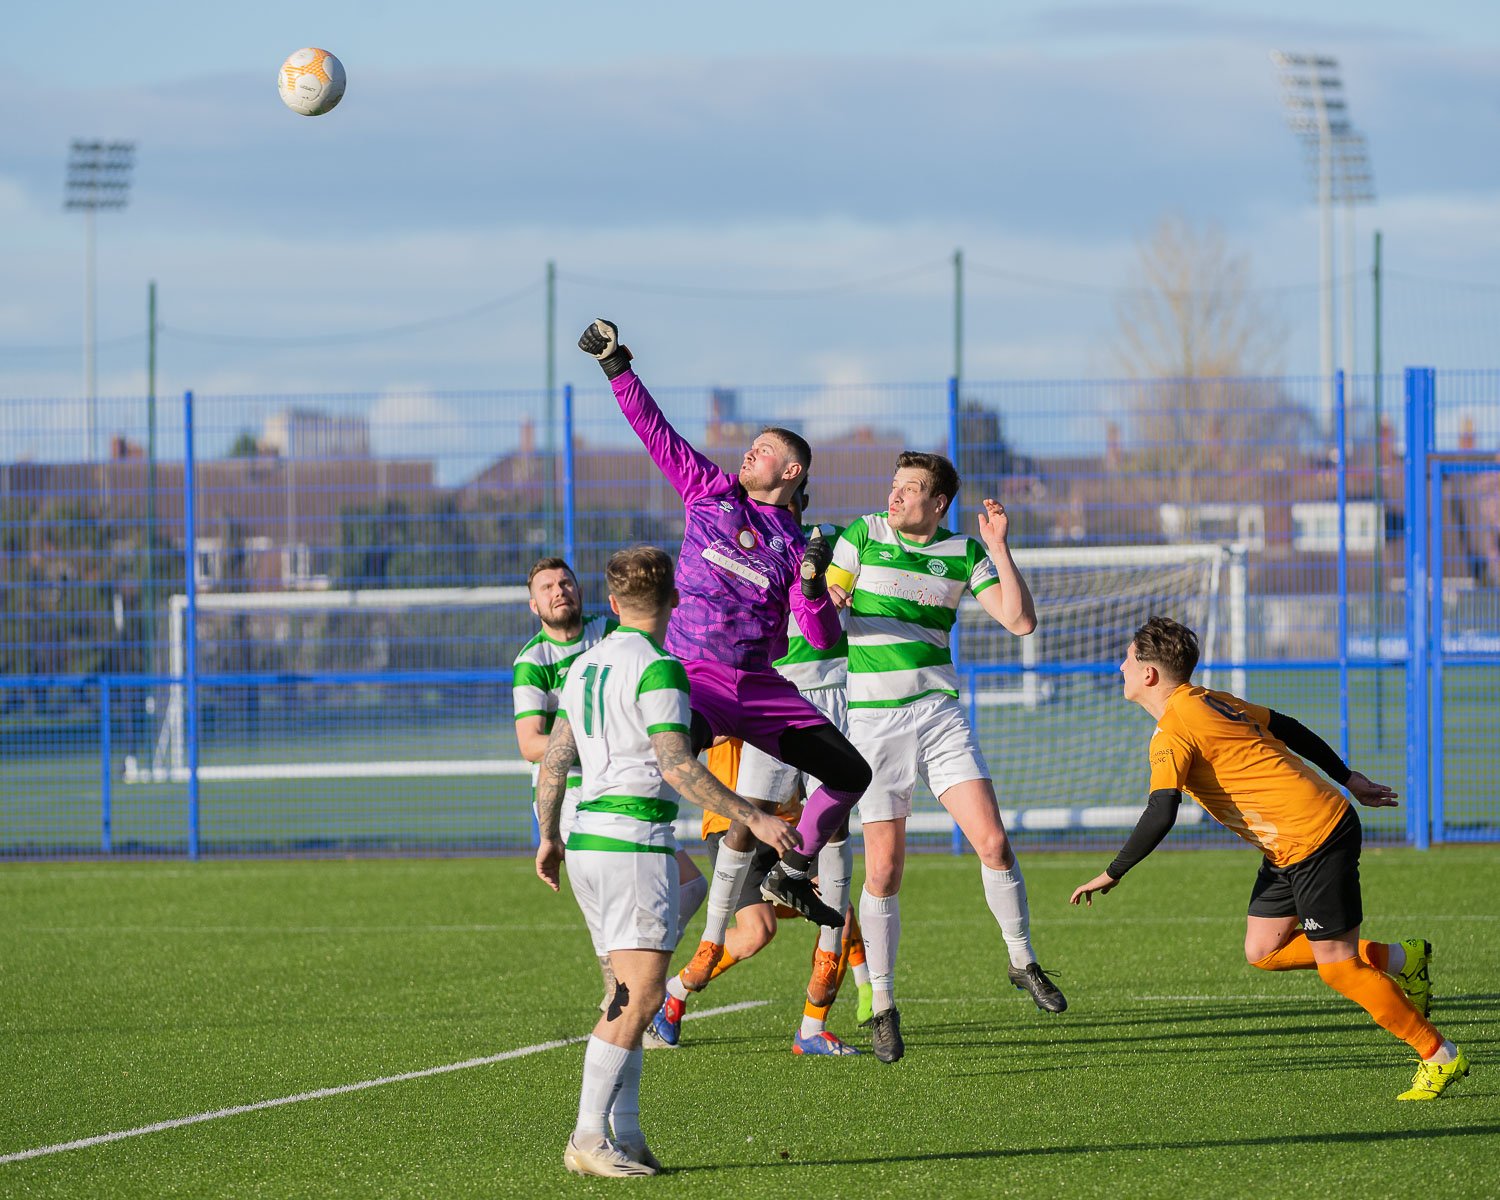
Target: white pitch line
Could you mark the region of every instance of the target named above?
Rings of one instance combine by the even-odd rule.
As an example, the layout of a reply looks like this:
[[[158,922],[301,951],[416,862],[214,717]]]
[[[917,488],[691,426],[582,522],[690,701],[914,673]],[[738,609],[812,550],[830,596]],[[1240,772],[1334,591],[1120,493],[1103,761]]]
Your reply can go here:
[[[76,1140],[0,1155],[0,1165],[103,1144],[195,1124],[308,1101],[339,1096],[393,1083],[404,1082],[498,1063],[585,1042],[589,1034],[532,1045],[497,1054],[354,1083],[318,1089],[298,1094],[170,1119],[131,1129],[106,1133]],[[769,1000],[751,1000],[686,1014],[683,1019],[701,1019],[767,1005]]]

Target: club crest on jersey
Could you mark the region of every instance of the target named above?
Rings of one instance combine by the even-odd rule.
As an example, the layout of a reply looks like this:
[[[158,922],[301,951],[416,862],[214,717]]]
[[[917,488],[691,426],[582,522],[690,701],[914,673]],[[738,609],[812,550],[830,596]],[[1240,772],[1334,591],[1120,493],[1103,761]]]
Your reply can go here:
[[[936,576],[942,577],[946,575],[948,570],[946,563],[941,560],[933,558],[928,561],[927,566],[929,573]]]
[[[771,538],[769,545],[772,550],[778,552],[784,551],[785,547],[785,541],[778,535]]]
[[[745,527],[739,530],[736,535],[736,541],[740,548],[747,551],[755,549],[758,541],[757,536],[752,529]]]

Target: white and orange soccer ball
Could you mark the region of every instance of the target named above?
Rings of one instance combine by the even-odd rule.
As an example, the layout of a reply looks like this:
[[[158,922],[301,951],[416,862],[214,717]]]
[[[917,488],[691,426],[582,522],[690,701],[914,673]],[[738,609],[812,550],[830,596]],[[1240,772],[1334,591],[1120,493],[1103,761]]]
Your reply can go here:
[[[282,101],[294,111],[305,116],[323,115],[336,107],[345,92],[346,76],[343,65],[333,54],[320,48],[310,47],[297,50],[282,63],[278,76],[278,86]]]

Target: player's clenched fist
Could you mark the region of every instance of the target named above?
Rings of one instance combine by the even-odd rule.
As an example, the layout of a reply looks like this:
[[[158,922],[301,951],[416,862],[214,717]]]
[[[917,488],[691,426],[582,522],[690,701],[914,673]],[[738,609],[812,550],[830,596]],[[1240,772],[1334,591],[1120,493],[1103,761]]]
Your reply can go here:
[[[617,325],[605,319],[599,317],[585,329],[578,342],[580,349],[598,359],[607,377],[613,379],[629,368],[632,356],[628,348],[619,343]]]

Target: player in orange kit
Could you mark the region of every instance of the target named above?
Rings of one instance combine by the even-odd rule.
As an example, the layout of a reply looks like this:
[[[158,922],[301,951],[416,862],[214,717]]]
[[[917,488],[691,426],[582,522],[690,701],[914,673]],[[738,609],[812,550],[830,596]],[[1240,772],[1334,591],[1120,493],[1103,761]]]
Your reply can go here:
[[[1235,697],[1188,683],[1200,655],[1195,633],[1177,622],[1158,615],[1136,631],[1121,667],[1124,696],[1142,707],[1158,721],[1150,743],[1151,791],[1146,810],[1130,838],[1107,870],[1074,890],[1070,902],[1076,905],[1113,890],[1129,869],[1153,851],[1173,825],[1184,789],[1216,820],[1262,851],[1265,857],[1251,893],[1244,950],[1249,963],[1264,970],[1316,969],[1324,982],[1366,1010],[1378,1024],[1415,1049],[1421,1060],[1412,1085],[1398,1100],[1434,1100],[1469,1071],[1468,1058],[1429,1022],[1431,944],[1418,938],[1391,945],[1359,940],[1363,916],[1358,869],[1362,832],[1356,810],[1307,763],[1314,763],[1366,807],[1388,807],[1396,804],[1396,792],[1350,769],[1322,739],[1294,719]]]

